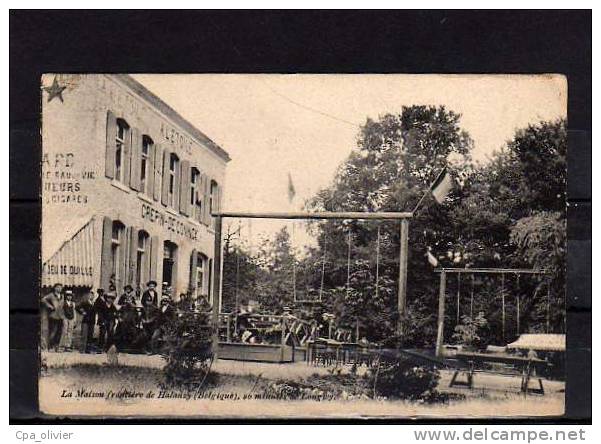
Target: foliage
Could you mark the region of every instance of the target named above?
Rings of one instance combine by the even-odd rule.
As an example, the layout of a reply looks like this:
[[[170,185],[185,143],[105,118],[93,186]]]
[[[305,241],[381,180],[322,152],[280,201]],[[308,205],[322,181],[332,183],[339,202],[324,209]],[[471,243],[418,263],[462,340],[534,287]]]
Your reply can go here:
[[[482,332],[488,324],[483,312],[480,312],[473,318],[467,315],[462,316],[462,321],[460,325],[455,326],[455,331],[453,335],[454,340],[462,344],[476,347],[481,345],[482,336]]]
[[[566,221],[559,212],[541,212],[518,220],[511,230],[510,240],[517,248],[518,254],[530,265],[538,269],[551,271],[553,275],[563,274],[565,265],[566,243]]]
[[[166,386],[196,389],[201,387],[209,374],[213,357],[212,348],[212,330],[209,323],[209,316],[205,313],[198,313],[188,310],[177,312],[173,320],[167,323],[164,327],[163,341],[164,345],[161,354],[166,362],[163,371]]]
[[[526,263],[535,268],[548,271],[548,278],[540,282],[536,290],[535,297],[530,300],[526,312],[527,316],[537,331],[546,331],[548,315],[548,322],[552,325],[561,325],[564,315],[565,284],[566,266],[566,223],[565,216],[560,212],[538,212],[531,216],[520,219],[512,228],[510,236],[511,243],[516,246],[516,254],[520,255]],[[547,309],[551,310],[547,315]]]
[[[332,186],[319,192],[307,205],[309,209],[336,211],[400,211],[412,208],[442,168],[449,165],[453,175],[458,176],[473,169],[469,152],[473,144],[468,135],[459,128],[460,115],[441,107],[427,106],[404,107],[399,115],[386,115],[375,121],[368,119],[359,134],[357,148],[340,168]],[[397,310],[399,235],[398,223],[388,222],[328,221],[314,225],[320,248],[318,254],[323,253],[323,245],[328,244],[330,257],[341,259],[328,261],[326,287],[330,289],[326,303],[327,309],[335,314],[339,323],[353,325],[358,322],[367,338],[372,341],[389,341],[393,337],[398,319]],[[412,314],[425,313],[424,307],[433,307],[436,303],[435,276],[424,257],[427,246],[447,246],[454,238],[447,212],[427,198],[422,213],[411,221],[408,272],[408,304],[413,307]],[[349,251],[349,232],[351,241],[350,290],[346,298],[340,298],[340,289],[347,286],[347,258]],[[379,273],[378,288],[376,293],[375,274],[377,265]],[[380,231],[378,264],[375,255],[378,248],[378,226]],[[431,333],[436,326],[430,322],[426,330]],[[414,340],[425,339],[416,334]],[[428,322],[434,319],[427,315]],[[416,324],[422,324],[415,317]]]
[[[436,389],[440,376],[439,371],[435,368],[431,366],[421,365],[416,365],[411,359],[404,357],[398,357],[394,362],[386,364],[381,364],[381,366],[371,370],[369,376],[369,382],[376,394],[383,397],[395,399],[418,400],[427,400],[436,396]]]
[[[439,279],[424,255],[429,248],[443,267],[530,267],[548,270],[551,282],[524,277],[519,281],[509,275],[505,281],[507,335],[501,337],[501,280],[494,276],[481,276],[474,279],[473,313],[483,312],[489,326],[478,333],[483,344],[511,340],[517,333],[515,295],[521,296],[521,332],[545,330],[549,311],[549,330],[560,331],[563,327],[565,276],[565,199],[567,135],[565,121],[541,122],[516,131],[514,137],[482,164],[475,163],[471,156],[474,143],[461,126],[461,115],[442,106],[411,106],[402,108],[400,113],[380,116],[377,120],[367,119],[358,134],[356,147],[340,166],[332,184],[316,193],[305,205],[309,211],[410,211],[425,192],[426,197],[410,224],[409,240],[407,305],[402,338],[396,335],[399,248],[400,240],[398,222],[332,220],[311,222],[310,229],[318,244],[300,253],[292,247],[288,230],[283,228],[273,240],[265,241],[251,254],[239,245],[226,251],[224,258],[224,301],[232,307],[236,292],[240,302],[253,297],[260,302],[262,311],[280,313],[284,306],[294,306],[292,283],[293,262],[298,293],[323,295],[319,311],[335,314],[335,327],[359,332],[359,337],[384,344],[407,347],[430,347],[435,343]],[[437,174],[446,165],[457,185],[443,205],[437,204],[426,192]],[[447,290],[449,294],[467,294],[469,287],[465,282]],[[461,322],[447,310],[447,323]],[[454,327],[446,329],[448,341],[454,332]],[[465,315],[467,308],[464,301],[460,314]]]

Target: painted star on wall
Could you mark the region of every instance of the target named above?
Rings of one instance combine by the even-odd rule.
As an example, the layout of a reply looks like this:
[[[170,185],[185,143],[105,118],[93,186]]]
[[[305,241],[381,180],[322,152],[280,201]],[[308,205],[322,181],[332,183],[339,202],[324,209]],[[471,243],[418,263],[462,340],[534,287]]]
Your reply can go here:
[[[58,97],[62,103],[63,102],[64,102],[62,94],[63,92],[66,88],[65,86],[60,86],[58,83],[57,78],[55,75],[52,85],[48,87],[43,88],[48,94],[47,102],[49,102],[56,97]]]

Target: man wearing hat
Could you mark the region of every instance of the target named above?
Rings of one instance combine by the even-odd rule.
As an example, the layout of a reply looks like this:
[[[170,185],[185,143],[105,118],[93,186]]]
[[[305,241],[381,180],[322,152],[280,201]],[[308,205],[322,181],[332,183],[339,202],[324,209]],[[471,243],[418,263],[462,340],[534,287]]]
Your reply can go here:
[[[151,338],[151,348],[155,353],[158,349],[158,345],[160,340],[163,336],[165,332],[165,328],[168,324],[174,320],[177,314],[172,305],[171,298],[168,296],[163,296],[161,300],[161,304],[159,309],[157,313],[154,327],[155,329]]]
[[[158,316],[159,308],[154,304],[150,298],[143,299],[143,307],[142,311],[141,322],[144,338],[146,351],[149,353],[152,352],[152,340],[156,327],[156,323]]]
[[[136,306],[135,296],[135,293],[133,288],[130,284],[126,284],[124,288],[124,292],[120,297],[117,302],[117,305],[120,307],[126,305]]]
[[[53,349],[57,350],[60,344],[63,326],[63,311],[62,288],[62,284],[57,283],[54,284],[52,292],[44,297],[42,301],[43,307],[47,309],[48,315],[48,339],[47,343],[48,349]]]
[[[119,308],[118,317],[119,321],[115,333],[116,346],[121,350],[132,349],[138,341],[138,332],[137,328],[139,321],[139,315],[134,291],[132,286],[128,284],[124,287],[125,293],[120,297],[118,302]]]
[[[76,310],[81,318],[81,332],[80,353],[89,353],[90,347],[93,337],[96,315],[93,302],[93,290],[91,290],[84,294],[81,301],[76,306]]]
[[[158,293],[156,290],[157,282],[151,279],[147,284],[147,288],[144,292],[141,299],[142,306],[146,306],[145,301],[151,301],[154,306],[158,306],[158,300],[159,298]]]
[[[98,323],[100,332],[99,343],[100,349],[106,351],[113,344],[114,340],[113,341],[114,332],[117,316],[117,309],[114,304],[116,297],[116,292],[109,291],[104,297],[104,303],[102,309],[98,314]]]

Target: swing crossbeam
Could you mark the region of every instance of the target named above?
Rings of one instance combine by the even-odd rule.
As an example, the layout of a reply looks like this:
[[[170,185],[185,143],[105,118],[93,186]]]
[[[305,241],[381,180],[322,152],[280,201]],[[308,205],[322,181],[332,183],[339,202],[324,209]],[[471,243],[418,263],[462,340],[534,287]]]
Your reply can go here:
[[[538,275],[551,274],[545,270],[506,268],[436,268],[433,272],[440,273],[448,273],[471,274],[483,273],[488,274],[534,274]]]
[[[399,220],[412,218],[413,213],[409,212],[220,212],[216,213],[212,213],[212,217],[233,218],[246,218],[269,219],[345,219],[368,220]]]

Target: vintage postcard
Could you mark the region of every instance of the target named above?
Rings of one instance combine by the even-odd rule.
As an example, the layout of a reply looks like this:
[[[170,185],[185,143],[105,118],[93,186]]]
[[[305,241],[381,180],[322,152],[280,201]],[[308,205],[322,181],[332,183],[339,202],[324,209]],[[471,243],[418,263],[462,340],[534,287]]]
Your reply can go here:
[[[39,404],[42,412],[50,416],[239,418],[460,417],[558,416],[564,414],[565,353],[567,82],[561,75],[235,75],[47,74],[41,76],[42,190]]]

